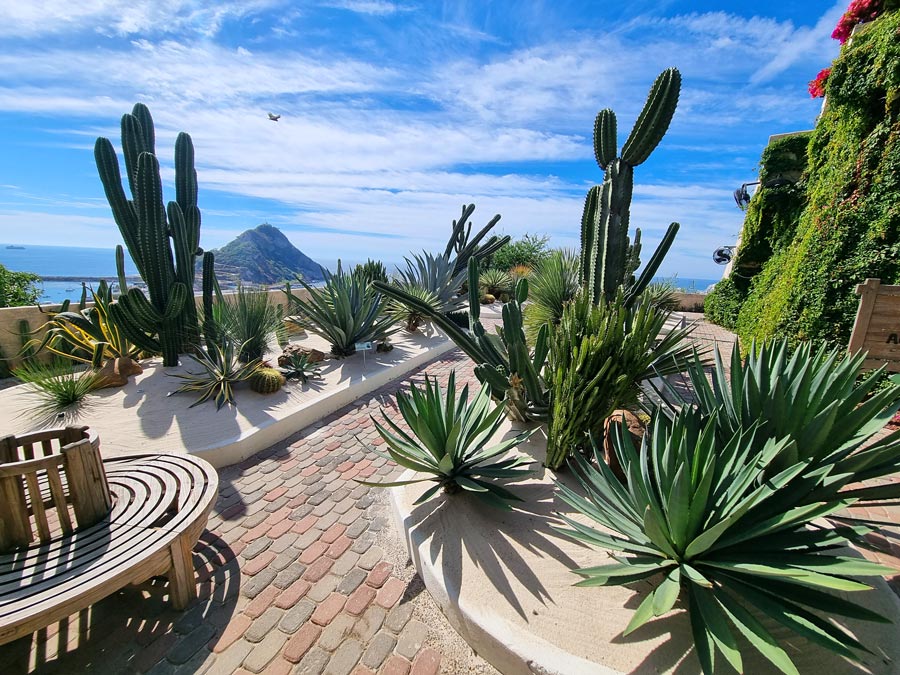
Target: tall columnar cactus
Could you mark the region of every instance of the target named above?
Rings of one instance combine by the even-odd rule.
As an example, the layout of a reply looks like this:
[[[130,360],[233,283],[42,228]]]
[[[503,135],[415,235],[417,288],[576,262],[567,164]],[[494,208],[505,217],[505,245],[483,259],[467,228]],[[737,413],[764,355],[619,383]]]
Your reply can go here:
[[[528,296],[528,281],[523,278],[518,281],[512,299],[502,307],[503,328],[496,334],[489,333],[480,320],[479,285],[479,263],[474,257],[468,261],[469,331],[463,330],[449,317],[436,311],[431,305],[392,284],[377,281],[372,284],[381,293],[402,303],[425,316],[446,332],[459,348],[477,364],[474,370],[479,381],[490,384],[493,399],[506,402],[508,416],[519,421],[546,419],[549,411],[549,393],[541,375],[549,351],[548,326],[543,326],[538,334],[534,351],[529,352],[523,328],[522,305]]]
[[[474,256],[480,259],[487,258],[511,240],[509,236],[491,236],[483,245],[479,246],[480,242],[493,228],[502,217],[498,213],[470,240],[472,225],[468,220],[475,209],[475,203],[462,206],[461,218],[452,221],[452,231],[444,253],[444,258],[451,259],[451,254],[456,253],[453,275],[458,274],[467,268],[469,259]]]
[[[581,272],[582,284],[596,305],[602,300],[611,301],[620,286],[626,288],[626,300],[629,305],[649,284],[669,249],[679,228],[678,223],[672,223],[639,277],[634,276],[640,264],[640,229],[636,230],[633,244],[628,237],[634,168],[645,161],[666,133],[676,108],[680,91],[681,77],[677,69],[671,68],[658,75],[642,111],[622,149],[621,157],[616,157],[617,137],[615,113],[609,109],[601,110],[596,117],[594,131],[594,151],[597,164],[605,173],[603,185],[590,188],[585,201],[581,227]]]
[[[118,160],[111,142],[105,138],[98,138],[95,145],[95,158],[101,180],[114,217],[131,256],[148,289],[149,299],[139,288],[121,289],[120,298],[110,306],[111,315],[134,343],[146,351],[162,352],[165,366],[178,365],[178,355],[199,341],[196,307],[193,298],[195,258],[203,253],[199,246],[201,216],[197,203],[197,180],[194,165],[194,150],[190,136],[183,132],[178,135],[175,148],[175,171],[176,199],[164,206],[158,159],[155,155],[155,133],[152,118],[146,106],[138,102],[130,114],[123,115],[121,123],[122,143],[126,172],[132,199],[127,198],[122,185]]]

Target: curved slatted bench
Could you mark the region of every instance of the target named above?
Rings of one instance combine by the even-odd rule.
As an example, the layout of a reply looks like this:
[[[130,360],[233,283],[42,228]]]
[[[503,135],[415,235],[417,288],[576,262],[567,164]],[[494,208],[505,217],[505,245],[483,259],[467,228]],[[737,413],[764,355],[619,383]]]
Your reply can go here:
[[[60,517],[61,531],[48,539],[42,536],[40,543],[21,546],[0,555],[0,644],[20,638],[83,609],[129,584],[142,582],[154,576],[168,575],[171,601],[175,608],[184,609],[196,595],[191,550],[204,530],[218,491],[218,477],[214,468],[202,459],[180,455],[135,455],[102,461],[112,507],[102,519],[86,527],[66,528]],[[60,482],[71,491],[75,488],[70,475],[67,483],[43,475],[39,483],[41,498],[35,498],[26,482],[28,513],[33,517],[46,506],[40,503],[50,495],[51,506],[59,506],[50,493],[59,489],[54,483]],[[37,462],[52,463],[45,457],[0,465],[0,481],[17,466]],[[76,445],[89,449],[90,441],[83,440],[60,449],[62,455]],[[0,500],[6,494],[0,488]]]

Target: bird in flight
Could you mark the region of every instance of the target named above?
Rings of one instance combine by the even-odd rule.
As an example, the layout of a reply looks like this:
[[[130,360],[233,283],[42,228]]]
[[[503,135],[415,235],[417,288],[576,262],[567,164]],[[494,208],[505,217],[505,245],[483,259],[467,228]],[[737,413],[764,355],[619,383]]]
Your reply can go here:
[[[278,122],[281,116],[280,114],[276,115],[270,112],[268,115],[269,120],[276,122]]]

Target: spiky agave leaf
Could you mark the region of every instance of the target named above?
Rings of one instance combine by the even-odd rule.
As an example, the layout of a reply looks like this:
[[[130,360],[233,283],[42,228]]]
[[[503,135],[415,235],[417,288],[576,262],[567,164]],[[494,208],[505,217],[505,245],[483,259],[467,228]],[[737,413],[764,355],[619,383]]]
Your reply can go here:
[[[426,379],[424,390],[412,385],[409,393],[399,392],[397,399],[398,409],[411,432],[406,432],[382,410],[387,427],[375,421],[376,428],[386,445],[386,456],[405,468],[430,475],[422,478],[386,483],[357,481],[366,485],[386,487],[431,481],[437,483],[415,502],[422,503],[442,489],[448,493],[468,491],[495,506],[510,509],[509,502],[520,500],[496,481],[523,477],[531,473],[525,466],[530,463],[525,457],[504,457],[510,450],[530,437],[534,430],[525,431],[493,445],[488,445],[503,423],[503,406],[492,401],[489,385],[484,384],[470,401],[468,384],[457,394],[455,383],[455,372],[451,372],[446,390],[441,389],[436,380]]]
[[[61,358],[55,358],[46,362],[31,358],[13,371],[13,375],[26,384],[29,390],[38,397],[38,402],[29,412],[32,417],[39,420],[42,424],[59,423],[58,417],[64,417],[68,423],[74,421],[84,409],[87,403],[87,396],[102,384],[102,378],[96,370],[73,367],[72,363]]]
[[[833,595],[832,591],[852,592],[870,589],[870,585],[855,578],[896,573],[891,569],[864,559],[840,554],[847,541],[844,531],[811,527],[814,520],[846,508],[853,500],[832,499],[810,504],[794,485],[806,469],[806,462],[775,468],[795,443],[792,439],[768,439],[759,447],[760,427],[739,428],[724,445],[718,438],[718,412],[707,418],[687,407],[671,419],[657,411],[639,451],[633,445],[629,435],[619,430],[614,438],[614,447],[627,478],[624,486],[598,456],[596,468],[578,454],[570,461],[584,489],[584,495],[560,484],[560,497],[577,511],[602,526],[602,531],[563,516],[569,527],[556,529],[579,541],[620,552],[613,563],[577,570],[581,586],[620,585],[643,579],[655,582],[624,632],[628,633],[671,610],[679,596],[686,600],[698,658],[705,673],[712,673],[717,652],[739,672],[743,672],[738,633],[783,673],[798,672],[787,653],[755,616],[761,613],[820,646],[855,661],[866,647],[846,629],[824,618],[823,614],[882,622],[885,618],[847,599]]]

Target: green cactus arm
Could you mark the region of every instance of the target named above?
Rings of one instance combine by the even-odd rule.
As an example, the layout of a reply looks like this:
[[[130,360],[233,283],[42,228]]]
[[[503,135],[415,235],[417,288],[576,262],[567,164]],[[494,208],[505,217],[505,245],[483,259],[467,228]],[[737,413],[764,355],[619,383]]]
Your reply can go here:
[[[494,399],[502,402],[506,396],[506,392],[509,387],[509,380],[508,375],[487,364],[479,364],[474,367],[474,373],[481,384],[487,383],[491,388],[491,394]]]
[[[148,107],[144,104],[139,102],[134,105],[131,113],[140,124],[142,136],[144,151],[155,154],[155,130],[153,121]]]
[[[669,127],[677,105],[680,92],[681,78],[680,72],[675,68],[669,68],[659,75],[653,85],[647,100],[622,150],[622,159],[631,166],[638,166],[646,160],[662,139]]]
[[[131,312],[126,309],[126,305],[121,304],[121,301],[114,301],[109,307],[109,312],[114,324],[119,328],[128,340],[142,351],[150,353],[161,353],[161,346],[158,340],[147,334],[143,329],[143,324],[136,320]]]
[[[514,294],[516,302],[520,304],[524,303],[527,300],[529,292],[529,283],[526,277],[522,277],[517,282],[514,289]]]
[[[603,246],[598,248],[601,253],[599,270],[596,270],[600,287],[603,296],[609,301],[617,288],[624,282],[624,275],[627,258],[628,226],[628,208],[631,202],[633,187],[633,168],[618,159],[611,162],[607,170],[607,178],[604,183],[604,195],[607,199],[602,208],[606,222],[601,222],[601,236],[597,237]]]
[[[133,202],[127,199],[123,188],[118,160],[111,142],[105,138],[97,138],[94,152],[95,160],[107,200],[110,205],[114,219],[118,226],[126,244],[132,252],[132,256],[139,273],[142,277],[146,268],[142,258],[134,253],[139,252],[139,243],[137,237],[137,216]]]
[[[184,132],[180,132],[177,137],[175,146],[176,190],[176,200],[183,212],[187,211],[188,207],[197,205],[198,191],[197,176],[194,164],[194,149],[191,136]]]
[[[162,322],[172,322],[182,315],[186,304],[189,300],[189,292],[186,285],[180,282],[176,282],[171,285],[167,304],[162,317]]]
[[[145,137],[141,123],[133,114],[126,114],[122,116],[121,125],[122,145],[127,177],[132,195],[136,195],[137,189],[137,179],[138,163],[140,155],[148,151],[145,144]]]
[[[596,220],[598,215],[599,201],[602,189],[600,186],[593,186],[587,193],[582,215],[581,232],[581,247],[580,268],[581,282],[583,286],[587,287],[593,275],[591,263],[594,259],[592,255],[595,245],[594,238],[596,234],[597,225]]]
[[[117,245],[115,251],[116,267],[119,286],[119,295],[126,293],[128,289],[125,272],[125,268],[124,249],[121,245]]]
[[[627,291],[625,298],[625,304],[629,307],[651,282],[663,260],[667,254],[675,238],[680,227],[679,223],[673,221],[668,228],[663,238],[645,267],[640,276],[631,287]]]
[[[138,159],[135,198],[134,203],[138,218],[138,238],[141,249],[141,254],[146,263],[145,279],[152,303],[158,310],[163,311],[168,300],[168,290],[174,275],[168,263],[172,257],[168,241],[165,211],[158,161],[154,155],[144,152]]]
[[[118,301],[134,319],[138,323],[142,324],[147,330],[147,332],[156,332],[163,319],[162,312],[155,307],[147,298],[141,289],[137,288],[130,288],[128,293],[120,296]]]
[[[617,122],[615,114],[612,110],[607,108],[599,112],[595,119],[594,132],[594,150],[595,158],[600,169],[605,171],[609,163],[617,156]]]
[[[539,330],[535,344],[533,359],[533,366],[540,372],[547,360],[550,348],[549,333],[549,324],[543,324]]]
[[[480,291],[478,262],[471,258],[468,264],[468,277],[467,284],[470,324],[470,330],[474,330],[474,325],[480,321]]]

